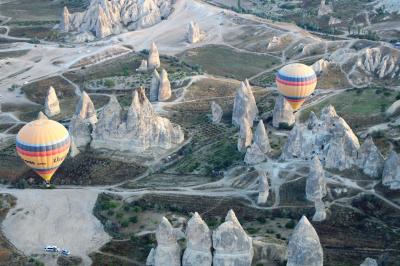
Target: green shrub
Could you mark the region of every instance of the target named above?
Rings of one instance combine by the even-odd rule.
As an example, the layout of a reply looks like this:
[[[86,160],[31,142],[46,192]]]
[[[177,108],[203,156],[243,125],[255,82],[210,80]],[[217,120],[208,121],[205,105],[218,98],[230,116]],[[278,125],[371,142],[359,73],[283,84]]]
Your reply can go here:
[[[114,81],[110,79],[107,79],[104,81],[104,85],[109,88],[112,87],[114,87],[115,86],[115,82]]]
[[[138,217],[137,216],[133,216],[129,218],[129,221],[132,223],[137,223],[138,221]]]

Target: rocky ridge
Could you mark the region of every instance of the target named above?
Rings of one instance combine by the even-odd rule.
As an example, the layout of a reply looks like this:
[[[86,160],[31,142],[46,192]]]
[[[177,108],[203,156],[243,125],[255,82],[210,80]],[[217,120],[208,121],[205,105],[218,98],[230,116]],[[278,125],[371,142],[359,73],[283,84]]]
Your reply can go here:
[[[45,113],[48,117],[52,117],[60,113],[61,112],[60,109],[59,101],[54,88],[51,85],[48,90],[47,95],[45,99]]]

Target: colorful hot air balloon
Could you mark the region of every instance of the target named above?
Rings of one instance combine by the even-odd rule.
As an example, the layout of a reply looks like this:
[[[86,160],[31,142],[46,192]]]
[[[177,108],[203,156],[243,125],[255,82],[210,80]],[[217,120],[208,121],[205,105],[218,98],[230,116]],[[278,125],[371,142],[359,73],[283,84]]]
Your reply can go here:
[[[56,121],[44,119],[40,119],[31,122],[22,127],[18,133],[16,140],[16,147],[18,155],[23,159],[26,164],[30,167],[49,184],[50,181],[53,175],[64,160],[68,153],[70,146],[70,137],[68,132],[65,127]]]
[[[294,110],[298,110],[304,102],[307,97],[312,94],[315,89],[317,82],[317,78],[315,73],[313,69],[306,65],[297,63],[287,65],[280,69],[276,76],[276,83],[279,91],[287,100]]]

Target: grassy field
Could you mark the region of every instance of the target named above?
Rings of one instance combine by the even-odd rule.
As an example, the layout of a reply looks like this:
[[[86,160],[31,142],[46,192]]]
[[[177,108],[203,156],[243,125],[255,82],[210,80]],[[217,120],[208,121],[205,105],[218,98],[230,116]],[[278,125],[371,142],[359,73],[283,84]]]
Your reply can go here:
[[[193,65],[199,65],[206,73],[242,80],[248,78],[270,67],[279,63],[279,60],[272,56],[243,52],[239,52],[231,48],[225,46],[211,45],[186,51],[179,56],[183,61]]]
[[[311,107],[302,110],[301,116],[301,120],[304,121],[308,118],[310,111],[314,111],[317,115],[323,107],[330,105],[334,106],[338,114],[342,116],[350,125],[354,129],[362,128],[374,124],[385,121],[384,112],[396,99],[397,93],[388,89],[381,88],[369,87],[370,88],[353,89],[344,91],[344,92],[329,98]]]

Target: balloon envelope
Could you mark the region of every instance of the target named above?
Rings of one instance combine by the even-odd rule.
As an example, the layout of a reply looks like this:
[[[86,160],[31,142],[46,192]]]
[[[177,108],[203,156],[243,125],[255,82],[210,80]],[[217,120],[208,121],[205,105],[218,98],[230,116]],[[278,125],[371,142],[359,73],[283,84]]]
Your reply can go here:
[[[68,132],[65,127],[56,121],[51,120],[39,119],[31,122],[22,127],[18,133],[16,140],[16,148],[18,154],[26,164],[30,167],[47,182],[50,182],[53,175],[64,160],[68,153],[70,146],[70,137]]]
[[[294,110],[298,110],[304,102],[307,97],[312,94],[315,89],[317,82],[317,78],[315,73],[313,69],[306,65],[298,63],[287,65],[280,69],[276,76],[276,83],[279,91],[287,100]]]

